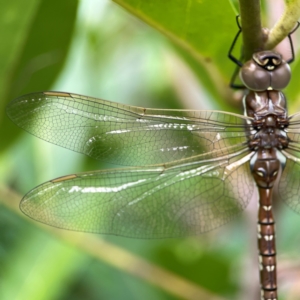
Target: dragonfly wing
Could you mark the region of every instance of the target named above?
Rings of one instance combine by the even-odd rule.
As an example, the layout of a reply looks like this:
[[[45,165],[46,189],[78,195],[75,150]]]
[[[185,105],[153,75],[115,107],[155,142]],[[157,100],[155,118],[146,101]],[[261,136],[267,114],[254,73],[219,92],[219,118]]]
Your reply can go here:
[[[45,183],[31,190],[21,201],[20,208],[26,214],[36,220],[50,225],[65,229],[98,233],[119,235],[138,238],[154,238],[177,237],[197,234],[208,231],[229,221],[244,209],[252,196],[254,185],[246,158],[245,159],[245,150],[237,154],[224,156],[216,160],[213,156],[206,155],[200,156],[200,160],[194,159],[183,160],[180,164],[174,163],[144,167],[118,169],[90,172],[62,177]]]
[[[49,142],[87,155],[97,159],[124,165],[143,165],[163,163],[194,156],[203,153],[226,147],[234,144],[247,142],[245,127],[249,126],[246,121],[251,119],[234,114],[214,111],[192,111],[148,109],[126,105],[74,94],[55,92],[41,92],[23,96],[12,101],[7,108],[8,115],[16,124],[30,133]]]
[[[300,112],[290,116],[289,119],[289,126],[285,129],[289,142],[288,148],[282,150],[282,152],[286,158],[286,164],[281,176],[278,187],[279,196],[289,207],[298,213],[300,213],[300,187],[299,183],[300,165],[300,155],[299,157],[300,149]]]
[[[293,130],[291,131],[297,130],[299,133],[300,117],[300,113],[298,112],[294,114],[290,116],[289,117],[289,125],[287,129],[287,131]]]
[[[286,148],[288,149],[282,150],[283,154],[287,157],[286,165],[283,171],[280,179],[278,191],[281,198],[288,206],[296,212],[300,213],[300,173],[300,157],[298,151],[293,150]]]
[[[284,130],[287,132],[287,136],[289,140],[289,148],[299,151],[300,147],[300,113],[297,113],[289,117],[289,126]]]

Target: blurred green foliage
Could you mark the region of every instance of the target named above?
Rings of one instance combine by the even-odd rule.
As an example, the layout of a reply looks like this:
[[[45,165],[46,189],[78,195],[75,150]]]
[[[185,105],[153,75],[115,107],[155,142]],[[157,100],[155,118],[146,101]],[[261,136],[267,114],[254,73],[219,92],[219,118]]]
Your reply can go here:
[[[134,105],[162,108],[224,109],[239,112],[240,103],[227,86],[235,66],[227,58],[227,53],[236,31],[234,5],[229,1],[190,0],[159,1],[115,0],[118,4],[127,9],[130,13],[111,1],[71,1],[14,0],[8,1],[0,0],[1,41],[0,52],[1,138],[0,173],[2,184],[22,194],[44,181],[70,173],[98,169],[105,166],[81,155],[43,142],[19,130],[5,115],[5,106],[13,98],[24,93],[51,89],[83,94]],[[0,205],[0,299],[19,299],[26,300],[57,299],[179,299],[167,292],[95,258],[39,228],[9,209],[4,205]],[[239,221],[206,235],[185,239],[149,240],[137,240],[118,237],[99,237],[130,251],[135,255],[140,256],[226,299],[238,299],[246,276],[243,267],[250,254],[249,245],[253,242],[248,235],[249,231],[255,232],[256,228],[246,229],[245,222]],[[283,209],[280,220],[284,225],[279,228],[278,251],[296,251],[299,240],[297,229],[300,224],[300,219]],[[297,80],[293,80],[287,91],[292,101],[292,109],[297,109],[299,94]],[[298,59],[292,67],[297,79],[300,68]],[[10,202],[3,193],[0,200],[4,202]]]
[[[3,112],[6,103],[11,99],[21,94],[27,93],[33,90],[42,90],[49,89],[62,68],[64,63],[72,36],[73,28],[76,16],[77,1],[67,0],[62,3],[58,0],[50,1],[44,1],[32,0],[27,2],[23,2],[16,0],[11,1],[2,1],[1,9],[4,32],[3,41],[0,54],[2,58],[0,72],[0,95],[3,100],[1,104]],[[1,148],[7,146],[16,135],[17,130],[13,130],[9,134],[7,130],[4,130],[12,125],[2,115],[0,119],[1,124],[0,135],[5,138],[5,143],[0,144]]]

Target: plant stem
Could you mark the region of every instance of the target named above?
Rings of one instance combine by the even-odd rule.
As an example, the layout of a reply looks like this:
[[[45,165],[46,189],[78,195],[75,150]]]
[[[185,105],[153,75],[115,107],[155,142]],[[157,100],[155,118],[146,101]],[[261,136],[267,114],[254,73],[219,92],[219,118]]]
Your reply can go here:
[[[279,20],[271,30],[267,36],[264,35],[262,29],[261,25],[260,12],[260,0],[239,0],[241,20],[242,20],[243,39],[244,51],[244,56],[245,60],[250,59],[253,53],[257,51],[262,50],[272,49],[286,37],[292,30],[296,26],[297,21],[300,17],[300,0],[285,0],[286,6],[285,10],[283,14]]]
[[[265,44],[265,49],[272,49],[286,37],[292,30],[295,26],[300,16],[300,1],[298,0],[286,0],[286,7],[281,17],[275,25],[270,31],[268,38]]]
[[[239,0],[240,10],[240,14],[242,22],[241,26],[242,26],[243,39],[244,59],[249,60],[254,52],[258,51],[263,49],[263,36],[261,24],[260,13],[260,0]]]

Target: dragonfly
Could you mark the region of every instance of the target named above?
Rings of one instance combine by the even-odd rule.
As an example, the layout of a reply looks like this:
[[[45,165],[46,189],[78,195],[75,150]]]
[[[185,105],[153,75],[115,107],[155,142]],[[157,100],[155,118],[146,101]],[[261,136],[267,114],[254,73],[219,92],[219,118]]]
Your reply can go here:
[[[45,182],[28,192],[21,201],[20,208],[28,216],[40,222],[63,229],[95,233],[118,235],[135,238],[165,238],[197,235],[211,230],[232,220],[244,210],[257,189],[259,196],[258,223],[258,240],[261,292],[261,299],[277,299],[275,231],[272,209],[272,197],[274,188],[278,182],[278,196],[293,210],[300,214],[300,185],[297,179],[300,172],[300,113],[288,116],[285,96],[281,90],[288,85],[291,75],[289,64],[293,59],[285,61],[280,54],[273,51],[261,51],[253,54],[252,59],[243,64],[230,54],[231,59],[238,64],[243,85],[248,90],[244,98],[244,115],[212,110],[177,110],[136,107],[71,93],[51,91],[27,94],[14,100],[7,106],[7,112],[12,121],[28,132],[48,142],[86,155],[95,159],[127,166],[122,168],[100,170],[68,175]]]

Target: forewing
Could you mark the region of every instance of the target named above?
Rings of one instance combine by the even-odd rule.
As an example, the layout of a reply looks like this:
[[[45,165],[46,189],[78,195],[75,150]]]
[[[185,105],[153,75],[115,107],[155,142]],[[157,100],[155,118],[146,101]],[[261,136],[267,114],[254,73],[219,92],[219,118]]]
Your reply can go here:
[[[230,113],[214,111],[162,110],[129,106],[112,102],[74,94],[54,92],[41,92],[23,96],[12,101],[7,108],[8,115],[16,124],[30,133],[49,142],[87,155],[97,159],[124,165],[143,165],[163,163],[194,156],[203,153],[224,148],[236,144],[247,142],[245,127],[249,126],[246,121],[251,119]]]
[[[254,185],[249,169],[247,151],[239,147],[232,147],[233,153],[220,157],[219,150],[209,155],[202,155],[197,158],[183,160],[180,164],[175,163],[145,167],[119,169],[91,172],[67,176],[47,182],[30,191],[22,200],[20,206],[23,212],[34,219],[52,226],[72,230],[119,235],[138,238],[154,238],[177,237],[197,234],[208,231],[229,221],[242,211],[252,196]]]
[[[284,130],[287,132],[287,136],[289,141],[289,143],[287,151],[291,151],[291,155],[294,157],[298,156],[297,155],[297,152],[300,152],[300,113],[297,113],[289,117],[289,126]]]

